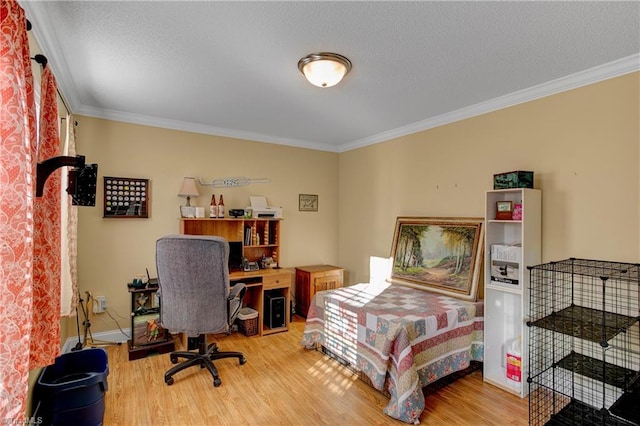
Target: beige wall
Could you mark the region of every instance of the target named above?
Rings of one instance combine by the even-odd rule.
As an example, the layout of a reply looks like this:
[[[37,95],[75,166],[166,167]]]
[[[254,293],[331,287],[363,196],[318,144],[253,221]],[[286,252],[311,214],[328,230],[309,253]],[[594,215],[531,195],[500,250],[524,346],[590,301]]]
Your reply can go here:
[[[640,262],[640,221],[639,126],[640,72],[625,76],[375,145],[340,154],[339,231],[339,263],[350,272],[349,283],[367,281],[369,256],[389,256],[396,216],[484,216],[484,192],[492,188],[492,174],[515,170],[531,170],[535,172],[535,187],[542,190],[543,262],[573,257],[635,262]]]
[[[270,178],[271,183],[215,190],[216,196],[223,192],[227,208],[246,207],[249,195],[265,195],[272,204],[284,207],[282,265],[291,266],[314,263],[334,263],[346,268],[346,281],[350,284],[368,280],[369,256],[389,256],[396,216],[483,216],[485,191],[492,188],[492,174],[512,170],[534,170],[536,187],[543,191],[543,261],[580,257],[636,262],[640,260],[640,142],[639,126],[640,72],[397,139],[340,154],[168,130],[78,116],[78,152],[100,165],[97,208],[79,208],[79,289],[108,297],[109,308],[124,329],[129,326],[130,301],[125,284],[147,266],[154,272],[154,240],[162,235],[178,231],[178,207],[185,201],[176,196],[184,176]],[[152,181],[151,219],[102,219],[102,179],[103,175],[148,178]],[[297,212],[298,193],[319,194],[319,213]],[[93,320],[93,332],[118,328],[103,313]],[[205,186],[195,205],[207,206],[213,189]]]
[[[145,273],[145,266],[155,275],[155,240],[162,235],[179,232],[179,208],[186,200],[177,196],[184,176],[215,178],[241,176],[270,179],[270,183],[260,183],[234,188],[199,187],[202,196],[192,200],[192,205],[207,206],[214,191],[217,199],[223,193],[226,208],[243,208],[249,205],[249,195],[265,195],[270,205],[283,206],[284,218],[281,230],[282,246],[280,256],[282,267],[314,263],[338,263],[337,217],[338,177],[338,154],[312,150],[183,132],[78,116],[77,139],[77,152],[86,156],[87,163],[98,163],[99,176],[96,207],[79,207],[78,244],[79,285],[82,297],[86,291],[106,296],[110,311],[119,321],[122,328],[129,327],[130,298],[126,285],[136,274]],[[114,176],[147,178],[151,180],[150,219],[103,219],[103,176]],[[319,212],[298,212],[298,197],[300,193],[319,194]],[[92,322],[94,332],[117,329],[115,323],[105,314],[98,314]],[[73,327],[75,336],[75,323],[68,322],[66,327]]]

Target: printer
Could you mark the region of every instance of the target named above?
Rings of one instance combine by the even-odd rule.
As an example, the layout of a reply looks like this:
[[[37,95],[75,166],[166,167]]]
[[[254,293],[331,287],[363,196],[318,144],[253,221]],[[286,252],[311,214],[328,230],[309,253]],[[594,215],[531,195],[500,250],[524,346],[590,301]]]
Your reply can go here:
[[[253,218],[275,218],[282,219],[283,215],[282,211],[282,207],[273,207],[267,205],[266,197],[260,196],[251,196],[250,198],[251,206],[246,208],[252,210],[252,214]]]

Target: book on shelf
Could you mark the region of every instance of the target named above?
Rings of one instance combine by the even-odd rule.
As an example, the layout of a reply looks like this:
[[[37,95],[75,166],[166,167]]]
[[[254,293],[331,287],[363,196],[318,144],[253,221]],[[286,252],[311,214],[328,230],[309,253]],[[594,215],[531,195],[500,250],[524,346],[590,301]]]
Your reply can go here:
[[[275,222],[269,222],[268,244],[276,244],[275,240],[277,223]]]
[[[252,245],[252,227],[245,227],[244,232],[244,245],[247,246]]]
[[[520,271],[522,260],[522,248],[520,244],[507,245],[495,244],[491,246],[491,259],[490,263],[491,273],[491,282],[519,285]]]

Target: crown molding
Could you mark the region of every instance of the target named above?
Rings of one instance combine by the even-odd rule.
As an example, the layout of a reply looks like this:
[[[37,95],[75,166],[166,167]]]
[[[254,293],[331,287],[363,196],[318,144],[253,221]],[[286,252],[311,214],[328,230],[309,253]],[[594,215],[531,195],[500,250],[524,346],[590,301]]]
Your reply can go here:
[[[257,142],[268,143],[324,151],[337,152],[337,147],[329,145],[302,140],[282,138],[251,132],[205,125],[197,123],[161,118],[138,114],[124,113],[120,111],[99,108],[95,108],[82,105],[73,112],[76,114],[139,125],[163,128],[180,131],[246,140]]]
[[[337,146],[294,139],[277,138],[272,136],[249,132],[203,125],[195,123],[138,115],[82,106],[78,108],[77,113],[90,116],[112,120],[203,134],[255,141],[323,151],[342,153],[393,139],[499,110],[620,76],[640,70],[640,53],[605,64],[499,97],[424,120],[341,145]]]
[[[487,101],[404,126],[338,146],[338,152],[344,152],[382,142],[470,118],[538,99],[638,71],[640,70],[640,53],[638,53],[618,60],[547,82]]]
[[[340,145],[323,144],[303,140],[282,138],[239,130],[222,128],[195,123],[147,116],[97,108],[82,105],[76,86],[69,78],[70,74],[68,64],[59,60],[64,57],[55,44],[47,41],[56,39],[55,31],[45,23],[49,20],[44,15],[46,7],[31,7],[29,0],[18,0],[33,24],[32,32],[41,50],[57,60],[49,62],[57,81],[59,90],[63,95],[73,113],[113,120],[203,134],[248,140],[339,153],[364,147],[488,113],[616,77],[640,70],[640,53],[635,54],[598,66],[487,101],[466,107],[394,129]]]

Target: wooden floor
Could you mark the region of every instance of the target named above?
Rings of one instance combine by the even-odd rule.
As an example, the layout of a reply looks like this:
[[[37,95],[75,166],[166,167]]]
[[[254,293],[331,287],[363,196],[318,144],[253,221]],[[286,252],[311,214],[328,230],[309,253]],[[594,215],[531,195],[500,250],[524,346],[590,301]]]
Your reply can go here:
[[[242,351],[249,361],[241,367],[235,359],[215,361],[223,384],[215,389],[208,371],[192,367],[176,375],[173,386],[167,386],[163,380],[164,371],[172,366],[168,354],[152,356],[129,362],[126,345],[108,347],[109,361],[108,390],[105,395],[106,410],[104,420],[104,425],[169,425],[173,426],[188,425],[404,425],[382,413],[388,399],[361,381],[346,368],[315,351],[303,349],[300,344],[304,323],[304,319],[296,318],[289,332],[262,337],[246,337],[239,333],[228,336],[216,336],[220,350]],[[421,425],[527,425],[527,400],[519,398],[483,382],[481,372],[477,371],[453,383],[427,392],[426,408],[421,417]]]

